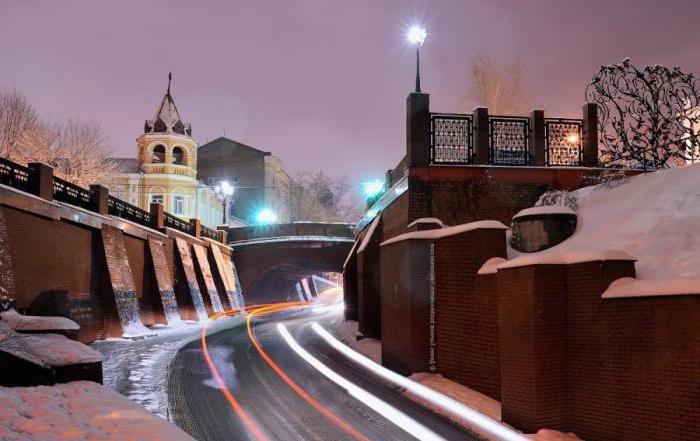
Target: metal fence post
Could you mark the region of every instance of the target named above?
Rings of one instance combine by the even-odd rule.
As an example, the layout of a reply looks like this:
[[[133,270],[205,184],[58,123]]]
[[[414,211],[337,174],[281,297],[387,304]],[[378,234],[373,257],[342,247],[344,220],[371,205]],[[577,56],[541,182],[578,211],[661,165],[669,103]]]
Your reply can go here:
[[[90,199],[91,210],[99,214],[104,215],[108,215],[108,208],[109,192],[108,188],[98,184],[93,184],[89,187],[91,194],[91,201]]]
[[[587,167],[594,167],[598,166],[598,141],[599,137],[598,130],[598,107],[596,103],[585,103],[583,107],[583,165]]]
[[[32,193],[41,198],[47,200],[52,201],[54,192],[53,189],[53,168],[45,164],[33,162],[28,164],[28,168],[33,171],[30,178]]]

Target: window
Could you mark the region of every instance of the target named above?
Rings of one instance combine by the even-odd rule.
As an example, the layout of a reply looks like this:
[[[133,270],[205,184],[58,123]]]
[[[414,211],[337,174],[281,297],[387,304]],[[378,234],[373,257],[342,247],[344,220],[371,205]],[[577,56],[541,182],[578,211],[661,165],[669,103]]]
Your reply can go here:
[[[159,204],[164,205],[164,195],[162,194],[151,194],[150,197],[150,203],[155,203]]]
[[[173,214],[178,215],[184,215],[185,213],[185,200],[184,196],[180,195],[176,195],[174,196],[173,197]]]
[[[165,161],[165,147],[162,145],[157,145],[153,150],[152,163],[164,163]]]
[[[184,165],[184,152],[182,148],[180,147],[175,147],[173,150],[173,163],[177,165]]]

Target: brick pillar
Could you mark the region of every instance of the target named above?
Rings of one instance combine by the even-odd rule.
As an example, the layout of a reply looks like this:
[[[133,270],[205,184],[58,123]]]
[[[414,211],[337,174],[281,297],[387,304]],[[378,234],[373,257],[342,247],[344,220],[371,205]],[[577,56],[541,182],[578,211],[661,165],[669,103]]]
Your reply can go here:
[[[91,207],[91,210],[99,214],[104,215],[108,215],[108,208],[109,192],[108,188],[98,184],[94,184],[89,187],[91,194],[91,199],[90,203]]]
[[[156,203],[150,203],[150,211],[152,224],[152,228],[160,231],[164,230],[165,226],[164,219],[164,208],[162,204]]]
[[[391,187],[394,183],[392,179],[392,174],[393,170],[391,169],[390,169],[386,171],[385,176],[385,188],[387,189],[391,188]]]
[[[532,110],[529,115],[530,127],[530,165],[535,166],[546,166],[546,155],[545,151],[546,147],[545,138],[545,133],[544,110]]]
[[[53,168],[43,163],[29,163],[28,168],[32,170],[31,181],[32,193],[40,198],[51,201],[53,200]]]
[[[478,165],[487,165],[490,163],[489,136],[489,122],[488,109],[485,107],[476,107],[473,112],[474,135],[473,138],[475,159],[474,163]]]
[[[525,267],[499,269],[497,274],[499,294],[498,304],[501,382],[502,421],[527,433],[534,433],[543,428],[566,430],[567,366],[566,285],[566,265],[536,265]]]
[[[430,123],[429,94],[417,93],[411,93],[407,98],[406,123],[406,147],[407,165],[414,167],[427,167],[430,163]]]
[[[220,233],[221,242],[223,243],[227,243],[228,235],[228,226],[224,225],[221,225],[217,226],[217,229]]]
[[[599,137],[598,130],[598,106],[594,103],[585,103],[583,107],[583,165],[587,167],[594,167],[598,166],[598,141]]]
[[[201,221],[198,219],[193,218],[189,220],[191,224],[194,225],[195,234],[193,235],[197,238],[200,238],[201,234]]]
[[[357,255],[354,248],[343,269],[343,289],[345,308],[345,320],[351,320],[358,321],[358,291]]]

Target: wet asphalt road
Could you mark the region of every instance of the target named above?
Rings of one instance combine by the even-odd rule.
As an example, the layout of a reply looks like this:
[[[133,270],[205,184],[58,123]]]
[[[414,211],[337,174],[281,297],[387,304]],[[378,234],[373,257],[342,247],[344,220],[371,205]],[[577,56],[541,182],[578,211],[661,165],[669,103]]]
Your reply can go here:
[[[469,440],[478,438],[461,430],[445,419],[407,399],[391,386],[338,353],[312,331],[309,324],[315,320],[328,329],[341,313],[315,313],[308,309],[300,311],[279,313],[271,316],[255,319],[255,333],[263,348],[285,373],[310,395],[342,420],[371,440],[410,440],[415,438],[402,429],[350,395],[346,391],[327,379],[290,349],[276,329],[277,321],[283,321],[290,332],[301,346],[337,373],[400,410],[447,440]],[[227,387],[260,428],[268,440],[349,440],[353,438],[291,389],[262,358],[249,340],[243,319],[235,319],[229,328],[208,335],[207,342],[210,355]],[[168,393],[172,418],[181,427],[199,440],[246,440],[252,438],[219,389],[205,361],[199,340],[183,346],[171,363],[168,379]]]

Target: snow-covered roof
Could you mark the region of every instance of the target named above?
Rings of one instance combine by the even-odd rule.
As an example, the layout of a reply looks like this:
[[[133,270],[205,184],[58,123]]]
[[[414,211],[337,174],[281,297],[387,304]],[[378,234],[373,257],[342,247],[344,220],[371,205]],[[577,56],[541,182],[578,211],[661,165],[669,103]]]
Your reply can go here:
[[[43,367],[62,366],[77,364],[102,362],[103,358],[100,353],[83,344],[58,334],[27,334],[13,333],[10,337],[0,343],[0,350]]]
[[[425,218],[420,218],[415,220],[409,224],[408,224],[407,228],[410,228],[419,224],[436,224],[440,225],[441,229],[445,227],[445,225],[440,219],[433,217],[427,217]]]
[[[0,312],[0,319],[8,324],[11,329],[18,331],[58,330],[79,330],[80,328],[77,323],[65,317],[51,316],[34,316],[22,315],[11,309],[10,311]]]
[[[193,440],[190,436],[173,424],[152,414],[123,396],[107,389],[96,383],[85,381],[79,381],[51,386],[27,387],[0,387],[0,429],[0,440],[46,440],[50,439],[97,440],[117,439],[124,440],[173,441]]]
[[[506,261],[498,265],[497,269],[511,268],[534,265],[552,265],[559,264],[563,265],[597,261],[635,261],[636,259],[624,251],[612,249],[600,249],[596,248],[586,249],[555,250],[555,248],[551,248],[543,252],[533,253],[525,253],[514,259]]]
[[[497,271],[497,267],[502,263],[506,262],[506,259],[501,257],[494,257],[487,260],[478,271],[478,275],[491,274],[495,274]]]
[[[629,277],[624,277],[613,282],[603,294],[601,298],[617,298],[638,297],[655,296],[678,295],[700,295],[700,278],[684,278],[662,279],[641,280]]]
[[[374,234],[376,228],[382,216],[377,215],[372,222],[361,242],[357,248],[357,252],[359,253],[365,250],[369,242]]]
[[[566,206],[560,205],[553,205],[551,206],[540,206],[524,209],[518,212],[513,218],[514,219],[522,217],[540,215],[557,214],[572,215],[576,216],[576,212],[570,208]]]
[[[381,243],[380,245],[383,246],[397,242],[407,240],[434,240],[455,235],[474,230],[483,229],[492,229],[507,230],[508,228],[499,221],[487,220],[437,229],[411,232],[402,234]]]

